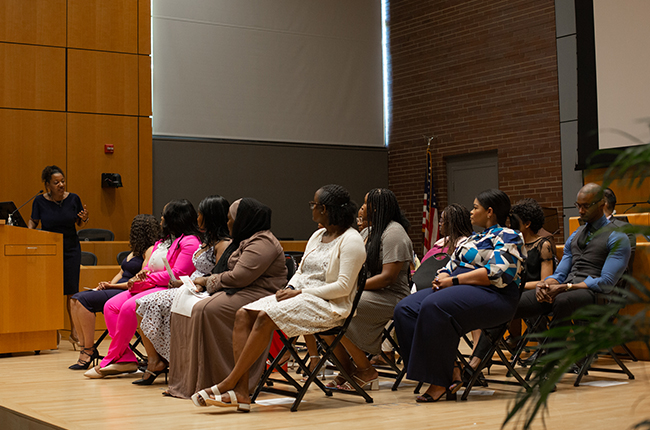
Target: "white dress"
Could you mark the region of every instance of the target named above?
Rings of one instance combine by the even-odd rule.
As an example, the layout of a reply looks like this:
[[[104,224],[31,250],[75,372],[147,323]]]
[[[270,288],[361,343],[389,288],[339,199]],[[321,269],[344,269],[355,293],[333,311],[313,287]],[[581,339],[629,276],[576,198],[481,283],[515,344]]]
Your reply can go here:
[[[171,331],[170,327],[171,311],[172,304],[179,288],[173,288],[156,292],[135,300],[138,306],[136,311],[142,318],[140,326],[144,334],[151,342],[158,353],[168,361],[170,356],[170,347]],[[211,272],[215,265],[214,248],[210,247],[204,252],[197,256],[197,254],[202,248],[197,249],[194,254],[192,259],[195,267],[195,270],[190,277],[193,280],[199,277],[208,276]]]
[[[246,310],[264,311],[283,332],[289,337],[318,333],[340,325],[344,322],[345,318],[335,312],[329,301],[307,293],[303,293],[292,298],[278,302],[275,295],[268,296],[244,306]],[[314,250],[302,258],[302,277],[292,279],[293,286],[297,291],[306,288],[317,288],[325,285],[326,272],[331,252],[335,245],[341,238],[340,236],[330,243],[320,242]]]

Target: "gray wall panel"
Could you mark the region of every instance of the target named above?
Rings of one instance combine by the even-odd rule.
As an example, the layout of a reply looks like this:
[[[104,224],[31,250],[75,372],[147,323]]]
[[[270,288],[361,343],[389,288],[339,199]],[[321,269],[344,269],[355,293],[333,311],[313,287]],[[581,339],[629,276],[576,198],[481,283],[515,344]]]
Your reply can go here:
[[[558,73],[560,120],[561,122],[577,120],[577,90],[578,86],[577,65],[576,36],[572,35],[557,39]]]
[[[196,206],[207,195],[220,194],[231,202],[241,197],[254,197],[273,209],[272,229],[275,235],[282,238],[307,239],[316,228],[307,203],[313,199],[314,193],[320,186],[335,182],[347,188],[357,204],[361,204],[367,191],[375,187],[388,187],[388,154],[386,148],[375,148],[317,145],[231,142],[153,137],[153,176],[154,180],[153,203],[155,214],[160,214],[165,203],[172,199],[187,198]]]
[[[556,33],[557,37],[562,37],[571,34],[575,34],[576,30],[575,19],[575,7],[574,0],[556,0],[555,3],[556,25]]]

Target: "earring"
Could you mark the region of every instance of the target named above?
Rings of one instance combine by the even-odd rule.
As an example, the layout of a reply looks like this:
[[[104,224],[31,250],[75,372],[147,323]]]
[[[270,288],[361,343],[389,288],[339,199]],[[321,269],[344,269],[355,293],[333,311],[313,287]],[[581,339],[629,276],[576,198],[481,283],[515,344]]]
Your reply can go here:
[[[320,214],[324,214],[324,211],[321,211]]]

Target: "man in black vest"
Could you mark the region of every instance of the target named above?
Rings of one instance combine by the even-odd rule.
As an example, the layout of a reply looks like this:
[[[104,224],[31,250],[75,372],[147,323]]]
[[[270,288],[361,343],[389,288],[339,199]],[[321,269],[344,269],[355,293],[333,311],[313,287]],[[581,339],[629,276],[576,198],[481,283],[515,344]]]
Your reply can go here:
[[[565,244],[563,257],[554,274],[538,283],[535,291],[527,291],[522,296],[517,312],[520,317],[530,317],[551,311],[554,313],[553,325],[570,323],[567,319],[576,309],[595,302],[596,293],[609,293],[626,268],[631,250],[628,238],[625,234],[613,231],[613,225],[605,218],[603,210],[605,204],[599,184],[589,183],[579,191],[575,205],[578,209],[581,217],[585,224],[577,229],[569,238]]]
[[[579,191],[575,205],[578,209],[581,218],[585,223],[576,230],[568,239],[564,247],[564,254],[554,274],[539,282],[534,290],[529,290],[523,293],[514,318],[533,318],[543,314],[554,313],[550,327],[571,324],[569,317],[578,309],[584,306],[596,303],[596,293],[609,293],[626,269],[631,251],[629,239],[625,234],[613,230],[614,226],[608,221],[603,212],[604,203],[601,187],[594,183],[588,183]],[[538,354],[536,352],[528,361],[532,362]]]

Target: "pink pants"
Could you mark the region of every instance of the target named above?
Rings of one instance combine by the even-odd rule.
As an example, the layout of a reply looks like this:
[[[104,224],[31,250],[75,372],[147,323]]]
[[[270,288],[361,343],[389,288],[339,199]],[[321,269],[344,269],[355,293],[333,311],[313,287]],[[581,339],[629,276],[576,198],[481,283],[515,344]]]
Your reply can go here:
[[[166,287],[156,287],[134,295],[127,291],[118,294],[107,301],[104,307],[104,314],[106,325],[112,340],[107,354],[100,364],[100,368],[105,367],[111,363],[116,362],[137,362],[137,358],[130,348],[129,344],[136,332],[138,323],[136,313],[136,300],[141,297],[166,289]]]

